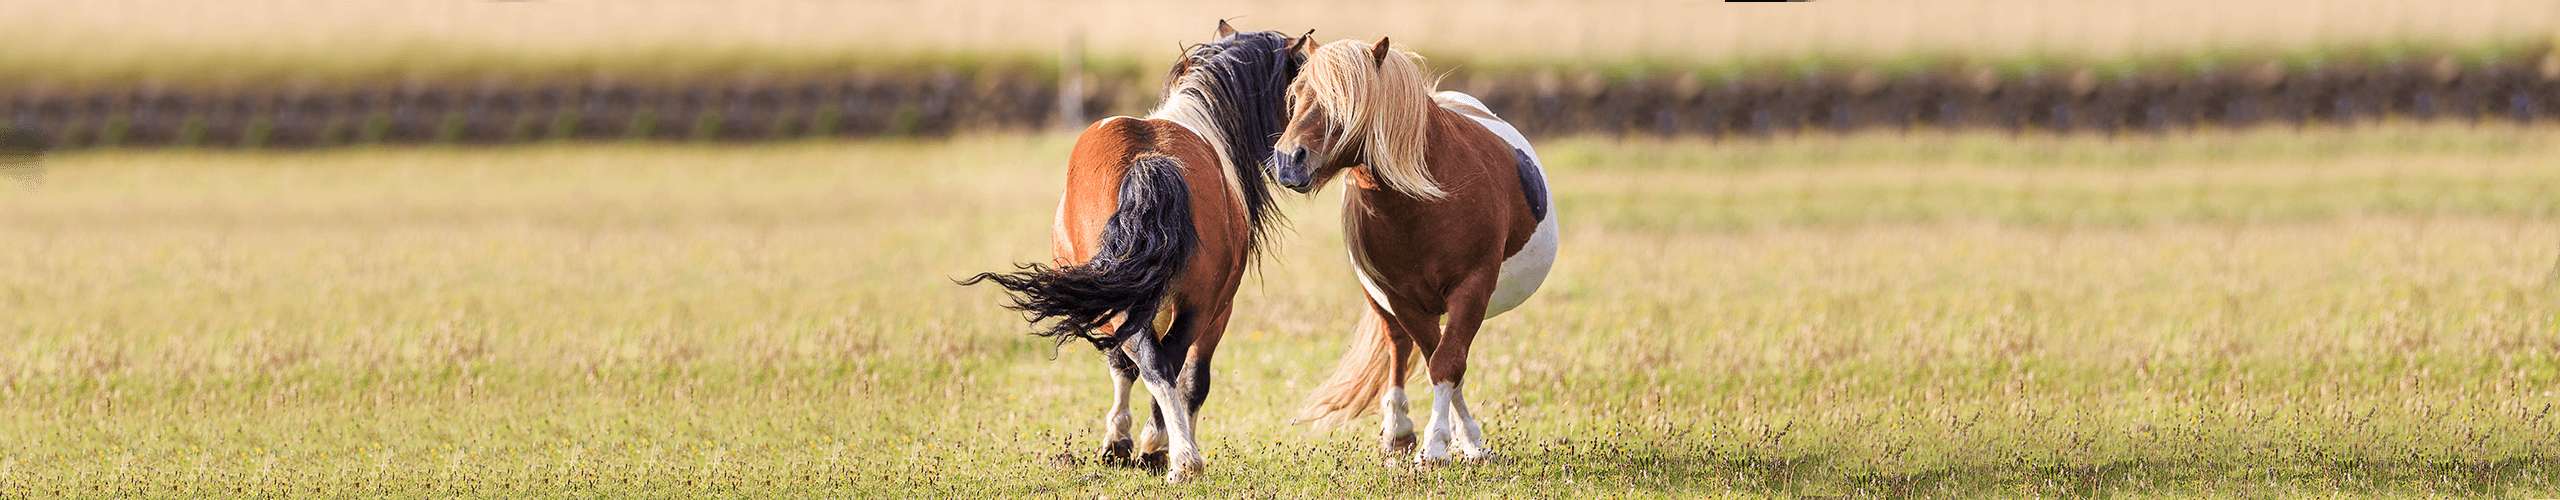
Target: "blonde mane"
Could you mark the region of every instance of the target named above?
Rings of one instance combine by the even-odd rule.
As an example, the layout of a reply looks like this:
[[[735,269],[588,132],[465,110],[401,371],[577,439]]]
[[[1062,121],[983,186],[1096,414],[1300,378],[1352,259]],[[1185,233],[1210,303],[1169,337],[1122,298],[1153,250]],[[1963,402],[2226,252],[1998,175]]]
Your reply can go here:
[[[1383,59],[1372,58],[1373,43],[1359,40],[1342,40],[1321,45],[1302,68],[1299,78],[1347,141],[1333,148],[1338,152],[1357,145],[1368,154],[1365,162],[1373,177],[1392,189],[1427,201],[1445,198],[1448,194],[1432,179],[1425,160],[1430,112],[1436,105],[1430,93],[1437,83],[1428,77],[1420,55],[1391,48]]]

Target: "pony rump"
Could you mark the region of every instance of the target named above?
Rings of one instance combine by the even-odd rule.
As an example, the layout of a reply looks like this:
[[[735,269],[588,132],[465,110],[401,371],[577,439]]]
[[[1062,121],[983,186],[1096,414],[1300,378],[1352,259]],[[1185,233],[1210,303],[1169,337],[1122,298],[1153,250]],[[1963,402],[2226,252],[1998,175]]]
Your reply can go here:
[[[1017,273],[980,273],[959,283],[965,286],[991,281],[1007,290],[1011,302],[1006,307],[1020,312],[1033,324],[1055,319],[1057,323],[1031,333],[1036,336],[1053,337],[1061,344],[1072,338],[1085,340],[1106,351],[1131,335],[1140,335],[1155,322],[1161,304],[1197,243],[1186,186],[1180,175],[1180,165],[1170,157],[1148,154],[1133,158],[1121,184],[1117,208],[1101,232],[1101,248],[1089,262],[1056,268],[1038,263],[1017,264]],[[1122,319],[1117,329],[1103,336],[1093,333],[1115,318]]]
[[[1392,48],[1382,57],[1373,57],[1374,43],[1357,40],[1342,40],[1321,45],[1310,57],[1300,77],[1316,104],[1325,108],[1333,126],[1352,144],[1337,145],[1331,155],[1354,147],[1366,152],[1370,174],[1392,189],[1425,200],[1443,199],[1448,195],[1430,176],[1425,158],[1430,111],[1436,106],[1429,92],[1437,83],[1428,77],[1420,55]]]

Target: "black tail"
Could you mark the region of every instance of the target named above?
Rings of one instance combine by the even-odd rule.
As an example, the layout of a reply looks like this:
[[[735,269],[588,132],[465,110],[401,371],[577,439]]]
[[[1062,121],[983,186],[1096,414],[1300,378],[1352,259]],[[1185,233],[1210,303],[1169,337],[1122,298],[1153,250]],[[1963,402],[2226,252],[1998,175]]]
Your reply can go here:
[[[959,283],[968,286],[991,280],[1008,290],[1011,302],[1007,307],[1021,312],[1034,324],[1055,318],[1056,324],[1032,332],[1036,336],[1056,337],[1061,344],[1071,337],[1087,340],[1100,349],[1110,349],[1128,335],[1139,334],[1152,322],[1159,305],[1197,243],[1187,189],[1177,163],[1169,157],[1148,155],[1134,159],[1120,186],[1118,206],[1101,233],[1101,247],[1095,257],[1082,265],[1055,267],[1036,263],[1016,264],[1017,273],[980,273]],[[1094,331],[1116,316],[1127,315],[1118,331],[1098,336]]]

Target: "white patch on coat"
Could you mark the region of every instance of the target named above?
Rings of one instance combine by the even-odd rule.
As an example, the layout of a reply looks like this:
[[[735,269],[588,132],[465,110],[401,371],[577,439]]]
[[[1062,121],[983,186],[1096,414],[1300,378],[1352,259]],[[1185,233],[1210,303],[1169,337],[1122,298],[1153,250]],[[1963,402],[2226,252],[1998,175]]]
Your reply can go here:
[[[1517,252],[1506,257],[1500,268],[1495,289],[1487,306],[1485,318],[1491,318],[1518,307],[1534,294],[1542,284],[1553,266],[1560,240],[1559,215],[1553,206],[1554,192],[1548,188],[1547,205],[1543,212],[1546,216],[1535,228],[1530,240]],[[1542,162],[1525,137],[1512,126],[1495,115],[1480,101],[1469,95],[1454,91],[1444,91],[1434,94],[1435,102],[1475,121],[1492,133],[1529,156],[1541,179],[1546,178]]]
[[[1370,276],[1375,273],[1362,258],[1356,245],[1348,250],[1355,272],[1355,277],[1372,300],[1376,304],[1391,318],[1395,313],[1391,303],[1382,290]]]
[[[1546,219],[1540,222],[1531,238],[1519,252],[1505,258],[1498,275],[1496,287],[1488,303],[1485,318],[1491,318],[1518,307],[1537,291],[1552,269],[1559,244],[1559,231],[1556,213],[1551,210]]]

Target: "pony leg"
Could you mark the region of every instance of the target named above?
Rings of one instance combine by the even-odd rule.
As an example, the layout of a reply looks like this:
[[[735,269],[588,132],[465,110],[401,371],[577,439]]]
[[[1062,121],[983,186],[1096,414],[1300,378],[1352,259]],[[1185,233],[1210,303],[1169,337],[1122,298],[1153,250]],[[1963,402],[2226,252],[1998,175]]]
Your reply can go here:
[[[1415,344],[1411,337],[1397,331],[1393,325],[1377,325],[1378,328],[1386,328],[1393,345],[1393,357],[1390,363],[1392,376],[1380,400],[1382,432],[1381,436],[1383,448],[1390,456],[1412,452],[1417,443],[1414,425],[1408,414],[1408,403],[1404,388],[1405,376],[1410,370]],[[1363,318],[1384,323],[1386,315],[1373,303],[1370,314],[1375,318]]]
[[[1106,350],[1105,357],[1113,379],[1113,404],[1104,419],[1105,435],[1102,462],[1107,465],[1118,466],[1132,466],[1137,464],[1131,439],[1132,416],[1129,405],[1129,396],[1131,385],[1136,377],[1135,366],[1123,352]]]
[[[1150,469],[1162,463],[1167,443],[1165,424],[1168,413],[1162,405],[1152,407],[1149,426],[1137,441],[1138,465]],[[1158,336],[1159,350],[1182,351],[1188,339],[1174,329],[1174,321],[1178,315],[1171,295],[1162,299],[1152,325]],[[1179,384],[1181,380],[1178,375],[1167,375]]]
[[[1141,457],[1163,452],[1167,444],[1167,440],[1164,430],[1164,421],[1166,413],[1160,405],[1150,404],[1150,420],[1147,427],[1141,431],[1134,444],[1134,453]]]
[[[1415,461],[1417,465],[1437,465],[1448,461],[1452,442],[1452,425],[1454,418],[1450,403],[1454,392],[1454,384],[1440,382],[1436,382],[1430,389],[1433,395],[1430,418],[1422,436],[1420,450],[1416,452]]]
[[[1408,414],[1408,402],[1402,386],[1389,389],[1381,398],[1379,403],[1382,414],[1382,445],[1386,452],[1392,454],[1399,454],[1412,451],[1417,442],[1412,421]]]
[[[1125,341],[1124,348],[1138,367],[1137,373],[1157,405],[1156,421],[1161,425],[1168,449],[1167,482],[1184,482],[1197,475],[1203,467],[1197,451],[1192,428],[1193,420],[1174,379],[1179,367],[1171,366],[1171,358],[1162,350],[1162,344],[1151,335],[1134,335]]]
[[[1395,368],[1399,374],[1381,397],[1383,435],[1390,452],[1400,453],[1409,450],[1415,454],[1414,462],[1425,466],[1447,461],[1449,436],[1443,429],[1441,399],[1435,397],[1432,420],[1422,430],[1418,443],[1413,437],[1412,423],[1406,413],[1401,372],[1408,369],[1411,357],[1406,354],[1419,350],[1427,358],[1434,358],[1435,347],[1441,337],[1438,331],[1441,316],[1417,314],[1388,318],[1397,354]],[[1399,447],[1396,442],[1399,435],[1403,437],[1403,446]]]
[[[1475,418],[1464,397],[1461,384],[1451,383],[1447,394],[1453,414],[1456,418],[1452,432],[1452,442],[1461,458],[1472,461],[1479,461],[1492,458],[1492,453],[1487,447],[1482,434],[1480,422]]]
[[[1447,324],[1428,358],[1434,399],[1432,420],[1425,434],[1423,452],[1417,456],[1417,462],[1428,464],[1447,460],[1452,447],[1460,458],[1471,460],[1488,459],[1492,454],[1486,449],[1479,425],[1464,402],[1463,381],[1472,340],[1482,323],[1494,280],[1487,272],[1468,280],[1452,296],[1447,315]]]
[[[1228,312],[1222,310],[1211,313],[1196,313],[1186,316],[1176,333],[1166,339],[1165,348],[1184,354],[1176,383],[1188,415],[1196,420],[1204,405],[1212,382],[1211,361],[1228,320]]]
[[[1218,343],[1228,320],[1228,311],[1221,309],[1214,312],[1192,312],[1183,316],[1172,335],[1167,336],[1161,344],[1164,353],[1182,356],[1174,382],[1178,403],[1182,405],[1182,428],[1186,431],[1181,437],[1187,449],[1199,450],[1198,420],[1203,411],[1212,380],[1212,360]],[[1187,462],[1168,458],[1168,469],[1177,470],[1186,465],[1193,474],[1199,473],[1205,464],[1195,452]]]

